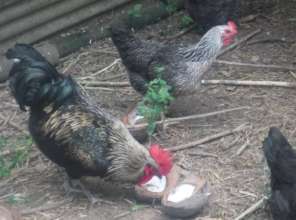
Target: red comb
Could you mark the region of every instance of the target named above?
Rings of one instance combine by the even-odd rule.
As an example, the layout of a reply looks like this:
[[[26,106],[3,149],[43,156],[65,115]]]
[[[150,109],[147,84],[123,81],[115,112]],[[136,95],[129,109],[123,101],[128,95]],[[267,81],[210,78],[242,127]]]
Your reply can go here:
[[[151,156],[156,162],[159,166],[159,170],[162,175],[167,175],[170,171],[172,167],[173,163],[172,162],[172,157],[170,152],[166,149],[161,148],[158,144],[152,144],[150,147],[149,151]]]
[[[235,32],[237,33],[237,25],[232,21],[228,21],[227,25]]]

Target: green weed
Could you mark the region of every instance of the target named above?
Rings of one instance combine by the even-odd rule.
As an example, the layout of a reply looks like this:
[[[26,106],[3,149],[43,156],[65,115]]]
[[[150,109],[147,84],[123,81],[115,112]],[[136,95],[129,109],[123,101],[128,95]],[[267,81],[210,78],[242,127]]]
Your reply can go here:
[[[173,98],[170,93],[172,89],[171,86],[168,85],[166,81],[161,78],[161,76],[165,69],[163,66],[159,65],[154,68],[155,73],[157,77],[157,78],[149,82],[148,89],[145,95],[139,105],[138,108],[139,113],[144,117],[148,124],[147,131],[148,135],[151,136],[154,132],[156,128],[156,121],[160,119],[162,113],[166,114],[169,103],[173,100]]]
[[[29,136],[22,136],[12,139],[13,138],[8,138],[0,137],[0,178],[10,176],[11,172],[14,168],[21,167],[28,157],[28,154],[31,148],[33,142],[31,137]],[[1,152],[7,152],[5,151],[11,151],[12,153],[2,155]]]

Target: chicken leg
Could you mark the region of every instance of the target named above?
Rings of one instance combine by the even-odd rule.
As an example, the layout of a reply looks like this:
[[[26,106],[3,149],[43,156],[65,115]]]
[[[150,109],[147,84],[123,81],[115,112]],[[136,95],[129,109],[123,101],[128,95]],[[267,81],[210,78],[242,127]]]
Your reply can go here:
[[[67,195],[74,192],[77,193],[83,193],[85,195],[92,205],[100,201],[100,200],[93,195],[90,191],[86,189],[84,185],[83,185],[79,179],[71,179],[71,178],[67,176],[67,178],[63,185]]]

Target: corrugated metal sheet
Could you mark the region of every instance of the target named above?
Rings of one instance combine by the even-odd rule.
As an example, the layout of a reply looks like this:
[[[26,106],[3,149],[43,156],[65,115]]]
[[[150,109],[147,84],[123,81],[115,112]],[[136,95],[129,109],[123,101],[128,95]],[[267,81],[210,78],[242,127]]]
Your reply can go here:
[[[7,6],[3,7],[3,2],[0,11],[0,53],[2,53],[16,42],[33,43],[64,29],[69,27],[98,14],[112,9],[113,8],[124,4],[130,2],[130,0],[22,0],[24,1],[11,0]]]

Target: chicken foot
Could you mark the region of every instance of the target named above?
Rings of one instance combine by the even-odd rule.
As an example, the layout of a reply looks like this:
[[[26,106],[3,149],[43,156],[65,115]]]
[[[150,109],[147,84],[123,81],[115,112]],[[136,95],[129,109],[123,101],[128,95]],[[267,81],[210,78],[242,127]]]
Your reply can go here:
[[[64,186],[67,195],[74,192],[77,193],[81,193],[85,195],[92,205],[100,201],[100,200],[93,195],[90,191],[86,189],[84,185],[83,185],[79,179],[71,179],[69,176],[66,181],[65,181],[63,186]]]

